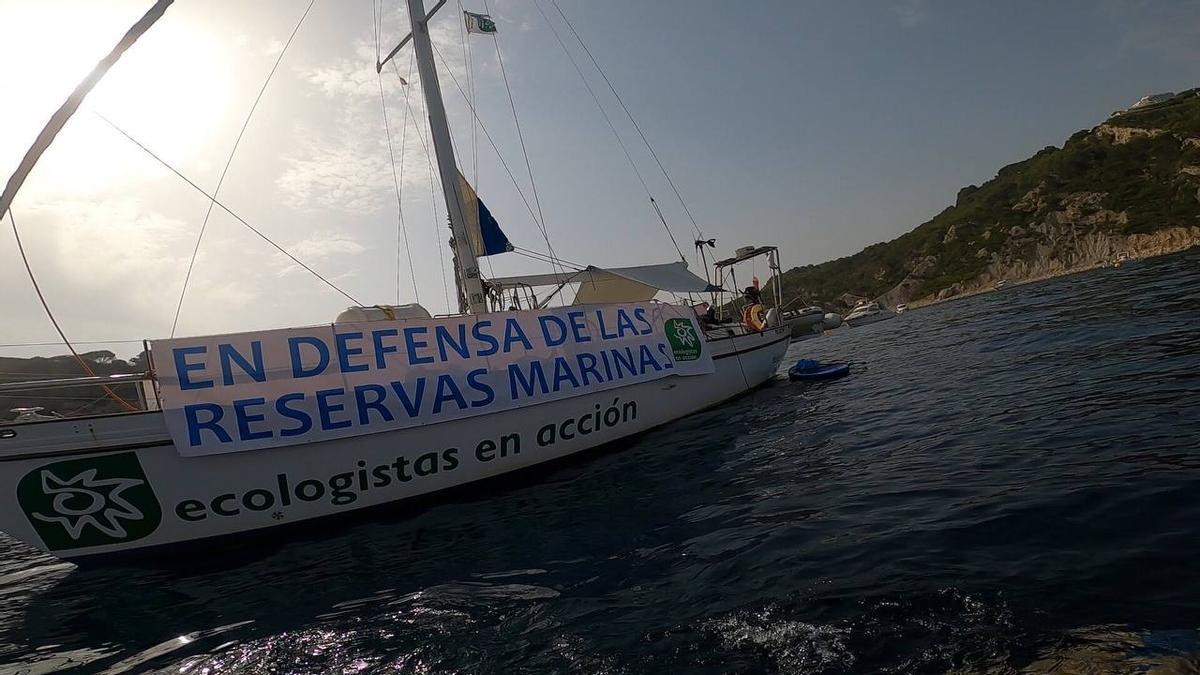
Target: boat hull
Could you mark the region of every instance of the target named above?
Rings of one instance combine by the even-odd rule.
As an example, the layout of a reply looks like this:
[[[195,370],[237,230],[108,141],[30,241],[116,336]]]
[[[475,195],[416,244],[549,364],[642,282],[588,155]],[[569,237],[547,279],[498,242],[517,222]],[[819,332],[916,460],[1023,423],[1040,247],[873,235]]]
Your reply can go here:
[[[858,327],[894,318],[897,315],[893,312],[888,310],[882,310],[877,313],[851,318],[844,319],[843,323],[850,327]]]
[[[782,322],[790,328],[790,335],[793,340],[799,340],[820,335],[824,329],[823,323],[824,316],[824,312],[812,312],[795,316],[785,317]]]
[[[8,501],[0,512],[0,530],[53,555],[79,563],[152,556],[186,547],[199,558],[208,557],[203,541],[305,529],[304,523],[412,500],[506,475],[612,443],[743,394],[773,378],[787,348],[790,330],[782,325],[763,332],[709,339],[716,369],[710,375],[670,377],[508,411],[427,426],[279,448],[197,457],[181,457],[169,440],[160,413],[145,413],[84,420],[59,420],[7,427],[13,436],[0,436],[0,491]]]

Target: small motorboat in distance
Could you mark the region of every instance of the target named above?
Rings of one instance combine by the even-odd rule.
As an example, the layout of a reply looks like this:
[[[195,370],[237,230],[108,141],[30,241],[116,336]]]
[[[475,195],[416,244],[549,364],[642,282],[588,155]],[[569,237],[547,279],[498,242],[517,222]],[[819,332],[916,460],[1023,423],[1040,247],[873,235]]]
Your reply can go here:
[[[809,306],[794,310],[785,310],[781,315],[781,321],[791,329],[791,340],[800,340],[821,335],[826,328],[824,324],[825,312],[820,306]]]
[[[854,308],[844,319],[844,323],[849,326],[854,327],[860,326],[888,319],[894,318],[896,314],[889,310],[882,308],[878,302],[870,301],[861,301]]]
[[[903,303],[896,305],[895,312],[898,314],[903,313],[908,310],[908,305]]]

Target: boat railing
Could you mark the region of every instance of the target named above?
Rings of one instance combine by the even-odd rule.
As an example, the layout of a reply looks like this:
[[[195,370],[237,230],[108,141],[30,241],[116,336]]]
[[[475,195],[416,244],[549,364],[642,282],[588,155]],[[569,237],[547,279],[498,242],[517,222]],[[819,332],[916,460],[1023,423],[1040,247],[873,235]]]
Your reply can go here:
[[[131,388],[135,395],[121,397],[139,411],[158,410],[162,408],[153,373],[148,371],[144,372],[95,376],[81,376],[36,380],[29,380],[10,382],[0,382],[0,399],[15,399],[23,393],[38,392],[29,396],[31,403],[37,402],[38,395],[43,392],[84,388],[109,388],[97,398],[113,397],[113,388],[120,386],[125,393]],[[37,419],[46,419],[52,416],[44,416]],[[62,417],[76,416],[68,414]],[[0,424],[6,422],[0,419]]]

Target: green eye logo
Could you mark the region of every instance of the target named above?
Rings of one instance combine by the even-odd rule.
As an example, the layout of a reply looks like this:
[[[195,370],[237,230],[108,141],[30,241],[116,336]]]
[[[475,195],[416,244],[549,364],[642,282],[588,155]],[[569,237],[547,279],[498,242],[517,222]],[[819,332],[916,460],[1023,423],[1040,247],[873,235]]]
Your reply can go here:
[[[161,507],[134,452],[58,462],[40,467],[23,477],[17,487],[18,502],[32,525],[49,550],[57,550],[120,543],[145,538],[161,524]]]
[[[676,318],[665,321],[664,328],[674,356],[675,360],[681,362],[696,360],[700,358],[701,350],[701,341],[690,320]]]

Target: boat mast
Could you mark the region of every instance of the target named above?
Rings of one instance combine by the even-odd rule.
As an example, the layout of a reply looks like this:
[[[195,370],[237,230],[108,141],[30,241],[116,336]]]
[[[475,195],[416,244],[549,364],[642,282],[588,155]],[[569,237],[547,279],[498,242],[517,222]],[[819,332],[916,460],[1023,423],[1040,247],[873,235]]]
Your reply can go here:
[[[456,267],[456,284],[459,290],[460,310],[472,313],[482,313],[487,311],[480,278],[478,262],[468,236],[458,169],[455,161],[451,137],[436,71],[423,0],[407,0],[416,60],[427,108],[433,143],[452,232]],[[462,306],[464,297],[466,307]]]
[[[0,195],[0,220],[6,214],[23,183],[39,159],[91,90],[134,42],[157,21],[174,0],[158,0],[126,33],[116,46],[98,63],[84,80],[79,83],[68,98],[52,116],[25,155]]]

